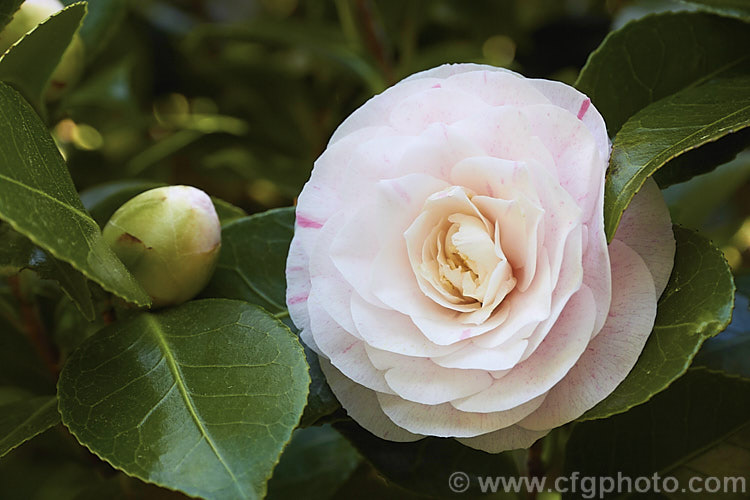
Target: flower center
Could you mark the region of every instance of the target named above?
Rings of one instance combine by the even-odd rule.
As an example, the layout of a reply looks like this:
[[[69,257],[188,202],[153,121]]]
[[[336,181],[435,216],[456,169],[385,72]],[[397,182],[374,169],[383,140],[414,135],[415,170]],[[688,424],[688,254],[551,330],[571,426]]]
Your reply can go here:
[[[430,196],[425,203],[423,211],[405,234],[412,266],[423,291],[437,303],[464,313],[473,313],[470,323],[479,322],[487,318],[503,299],[516,285],[513,268],[504,253],[500,243],[500,228],[498,224],[489,220],[471,200],[476,196],[473,192],[465,188],[453,186]]]

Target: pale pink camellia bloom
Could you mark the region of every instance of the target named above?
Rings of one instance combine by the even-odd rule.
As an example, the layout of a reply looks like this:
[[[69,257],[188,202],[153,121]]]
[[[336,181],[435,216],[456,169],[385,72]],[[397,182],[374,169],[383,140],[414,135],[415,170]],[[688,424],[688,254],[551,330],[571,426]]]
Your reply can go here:
[[[613,391],[633,367],[654,325],[657,301],[671,273],[675,248],[669,215],[657,185],[649,179],[626,211],[613,241],[607,245],[603,227],[603,191],[610,146],[603,119],[585,95],[562,83],[525,78],[508,70],[472,64],[447,65],[413,75],[365,103],[337,129],[298,199],[295,230],[287,263],[287,305],[304,342],[318,353],[329,385],[352,419],[377,436],[392,441],[414,441],[426,436],[454,437],[468,446],[491,452],[527,447],[550,430],[578,418]]]

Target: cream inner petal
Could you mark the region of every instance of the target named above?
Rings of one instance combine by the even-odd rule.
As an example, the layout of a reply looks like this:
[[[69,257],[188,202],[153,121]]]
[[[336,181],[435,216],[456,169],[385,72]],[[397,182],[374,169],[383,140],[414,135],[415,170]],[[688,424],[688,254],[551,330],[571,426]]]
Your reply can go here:
[[[482,324],[517,284],[513,266],[503,251],[501,240],[512,239],[512,235],[500,235],[503,230],[499,221],[489,221],[472,201],[475,196],[474,192],[462,187],[452,186],[430,196],[426,201],[423,212],[405,233],[411,265],[424,293],[439,304],[462,313],[461,322],[465,324]]]

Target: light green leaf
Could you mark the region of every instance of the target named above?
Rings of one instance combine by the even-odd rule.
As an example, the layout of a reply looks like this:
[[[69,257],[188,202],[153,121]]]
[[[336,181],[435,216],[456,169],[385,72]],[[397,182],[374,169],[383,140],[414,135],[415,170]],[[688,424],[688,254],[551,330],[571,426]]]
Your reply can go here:
[[[18,89],[37,110],[42,110],[43,96],[51,76],[57,67],[64,53],[78,29],[82,20],[86,13],[86,3],[79,2],[64,9],[45,21],[23,38],[0,59],[0,80],[11,84]],[[28,63],[33,60],[33,64]]]
[[[688,151],[750,126],[750,76],[716,79],[701,86],[683,90],[644,108],[629,119],[615,136],[605,188],[605,228],[609,239],[613,236],[623,212],[647,178],[672,159]],[[702,173],[715,167],[717,163],[703,163],[698,171],[691,171],[692,174]],[[748,144],[749,135],[738,145],[740,150]]]
[[[725,329],[730,322],[734,300],[734,285],[730,269],[721,252],[707,240],[692,231],[675,226],[676,251],[674,268],[666,289],[659,300],[655,326],[635,366],[622,383],[606,398],[582,416],[582,420],[604,418],[627,410],[645,402],[668,386],[685,372],[704,341]]]
[[[53,396],[42,396],[0,405],[0,457],[25,442],[60,422],[60,416],[57,410],[57,398]]]
[[[286,258],[293,233],[294,217],[294,209],[290,207],[272,210],[237,220],[222,228],[222,247],[216,271],[212,279],[202,293],[203,296],[233,298],[242,300],[260,305],[274,313],[286,312],[285,277]]]
[[[716,77],[734,74],[739,71],[747,73],[750,62],[750,31],[747,24],[739,20],[692,12],[671,12],[646,17],[630,23],[608,35],[596,51],[591,54],[578,79],[575,86],[589,97],[605,119],[609,132],[613,136],[630,117],[646,106],[685,88],[696,86]]]
[[[0,82],[0,182],[0,217],[10,223],[12,227],[58,259],[65,261],[110,292],[139,305],[150,305],[150,299],[105,243],[97,224],[86,212],[76,192],[65,163],[43,124],[25,100],[9,86]]]
[[[747,410],[750,406],[750,381],[700,369],[690,371],[666,390],[647,403],[622,414],[606,419],[576,424],[567,445],[565,468],[566,475],[576,472],[582,477],[628,477],[634,480],[639,477],[652,477],[655,472],[661,477],[673,476],[680,480],[680,487],[688,490],[688,477],[744,477],[746,486],[750,479],[750,415]],[[622,494],[618,498],[637,496]],[[698,494],[689,498],[704,498]],[[565,498],[576,498],[572,494]]]
[[[113,324],[88,339],[73,353],[61,374],[58,391],[63,422],[81,443],[114,466],[137,478],[208,499],[262,499],[272,470],[298,422],[306,400],[309,378],[302,348],[297,339],[286,327],[260,308],[238,301],[217,299],[190,302],[159,313],[144,312]]]
[[[13,15],[18,9],[24,0],[0,0],[0,30],[9,23]]]
[[[728,15],[743,18],[750,18],[750,3],[746,0],[680,0],[684,3],[697,5],[709,11],[724,15]]]
[[[87,0],[88,12],[81,26],[79,33],[86,47],[86,59],[90,61],[105,47],[117,30],[118,26],[125,16],[126,12],[126,0]],[[64,0],[63,3],[67,5],[75,3],[74,1]]]
[[[307,500],[328,500],[349,477],[360,462],[360,456],[344,437],[329,426],[295,430],[293,437],[283,454],[268,485],[267,500],[285,500],[293,498],[303,498]]]

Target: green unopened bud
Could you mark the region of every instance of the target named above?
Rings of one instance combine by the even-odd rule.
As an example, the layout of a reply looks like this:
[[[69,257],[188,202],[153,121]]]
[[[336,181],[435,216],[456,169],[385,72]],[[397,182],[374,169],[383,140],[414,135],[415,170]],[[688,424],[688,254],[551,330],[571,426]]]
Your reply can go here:
[[[207,284],[213,273],[221,245],[221,230],[219,220],[211,200],[203,191],[189,186],[169,186],[149,190],[133,198],[121,206],[110,219],[103,231],[104,238],[152,299],[154,308],[179,304],[192,298]]]
[[[0,32],[0,55],[4,54],[9,48],[35,27],[52,15],[63,9],[64,5],[57,0],[26,0],[14,14],[12,20]],[[69,45],[52,75],[47,89],[45,93],[45,98],[50,101],[58,99],[68,88],[76,83],[84,68],[84,46],[77,33]]]

